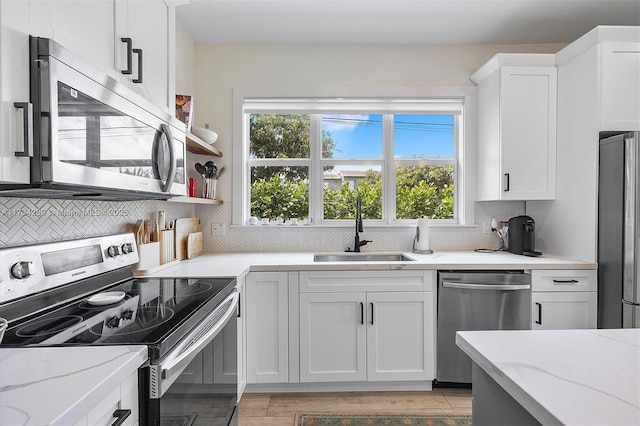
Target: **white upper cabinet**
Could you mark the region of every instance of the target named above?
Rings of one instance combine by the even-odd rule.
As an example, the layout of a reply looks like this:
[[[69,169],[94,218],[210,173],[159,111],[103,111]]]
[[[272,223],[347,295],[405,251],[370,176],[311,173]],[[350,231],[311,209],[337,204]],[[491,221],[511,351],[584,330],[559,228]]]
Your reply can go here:
[[[174,6],[172,0],[94,0],[88,1],[66,0],[26,0],[22,1],[0,1],[1,32],[0,37],[0,95],[2,102],[0,106],[0,182],[11,183],[30,183],[30,158],[22,153],[25,149],[24,113],[25,109],[16,107],[14,103],[28,103],[30,99],[29,86],[29,35],[50,38],[77,54],[158,106],[173,114],[175,85],[174,79],[175,19]],[[133,80],[139,78],[138,55],[132,52],[132,74],[122,74],[121,70],[126,68],[127,46],[120,38],[132,38],[132,48],[142,50],[142,82],[134,84]]]
[[[50,7],[51,35],[44,34],[43,36],[53,39],[62,45],[106,72],[112,77],[116,77],[115,71],[116,67],[115,60],[115,0],[94,0],[87,2],[83,2],[67,0],[56,0],[56,2],[46,1],[36,1],[41,8]]]
[[[123,83],[157,105],[172,113],[175,107],[174,95],[175,87],[174,77],[175,23],[175,10],[172,2],[165,0],[115,0],[115,32],[116,54],[115,58],[119,81]],[[122,70],[129,70],[129,74],[123,74]],[[121,41],[128,38],[132,41]]]
[[[14,183],[29,183],[30,159],[26,156],[16,156],[15,152],[23,152],[25,144],[25,137],[23,125],[23,109],[15,108],[14,103],[18,102],[22,103],[29,102],[29,44],[28,35],[30,31],[29,6],[27,2],[11,1],[0,1],[1,30],[0,39],[0,90],[1,101],[0,108],[0,181]]]
[[[600,110],[600,131],[640,130],[640,42],[606,42],[601,44],[601,68],[600,97],[601,101]]]
[[[556,178],[556,121],[557,77],[554,55],[498,54],[470,77],[478,86],[478,200],[550,200],[555,198]]]

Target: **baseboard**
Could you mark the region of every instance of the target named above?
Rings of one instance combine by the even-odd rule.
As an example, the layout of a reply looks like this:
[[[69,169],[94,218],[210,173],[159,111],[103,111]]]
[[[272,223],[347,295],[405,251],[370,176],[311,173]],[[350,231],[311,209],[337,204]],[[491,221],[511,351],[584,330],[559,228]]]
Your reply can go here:
[[[246,384],[245,393],[273,393],[296,392],[341,392],[364,391],[432,391],[432,381],[426,381],[408,382],[340,382],[318,383],[295,383],[255,384]]]

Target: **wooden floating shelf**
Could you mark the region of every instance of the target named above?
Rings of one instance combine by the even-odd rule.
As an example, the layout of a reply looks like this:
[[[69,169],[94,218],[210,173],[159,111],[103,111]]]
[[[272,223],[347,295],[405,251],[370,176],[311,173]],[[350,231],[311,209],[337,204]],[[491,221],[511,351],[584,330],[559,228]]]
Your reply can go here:
[[[222,205],[224,201],[217,199],[212,199],[196,197],[180,196],[178,197],[174,197],[167,200],[170,202],[198,204],[218,205]]]
[[[197,154],[210,155],[221,157],[223,156],[222,152],[191,133],[187,132],[186,137],[187,151]]]

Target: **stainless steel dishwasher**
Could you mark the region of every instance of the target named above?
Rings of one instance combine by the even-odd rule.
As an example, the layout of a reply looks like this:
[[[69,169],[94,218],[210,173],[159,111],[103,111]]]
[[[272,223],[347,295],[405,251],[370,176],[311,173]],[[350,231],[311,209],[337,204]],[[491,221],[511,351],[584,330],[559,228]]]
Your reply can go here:
[[[531,310],[531,276],[523,271],[454,271],[448,272],[438,271],[437,335],[436,385],[465,384],[471,383],[472,360],[455,344],[455,335],[457,331],[468,330],[518,330],[530,328]]]

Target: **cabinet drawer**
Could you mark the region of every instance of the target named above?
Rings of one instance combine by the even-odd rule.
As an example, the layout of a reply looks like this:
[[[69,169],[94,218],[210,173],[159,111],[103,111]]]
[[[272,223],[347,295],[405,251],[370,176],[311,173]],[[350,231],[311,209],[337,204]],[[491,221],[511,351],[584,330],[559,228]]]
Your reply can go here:
[[[559,292],[582,291],[597,291],[597,270],[532,270],[532,291],[555,291]]]
[[[406,270],[402,271],[339,271],[300,271],[300,292],[328,292],[377,291],[433,291],[433,284],[435,280],[435,271],[428,271],[420,270],[410,271]]]

